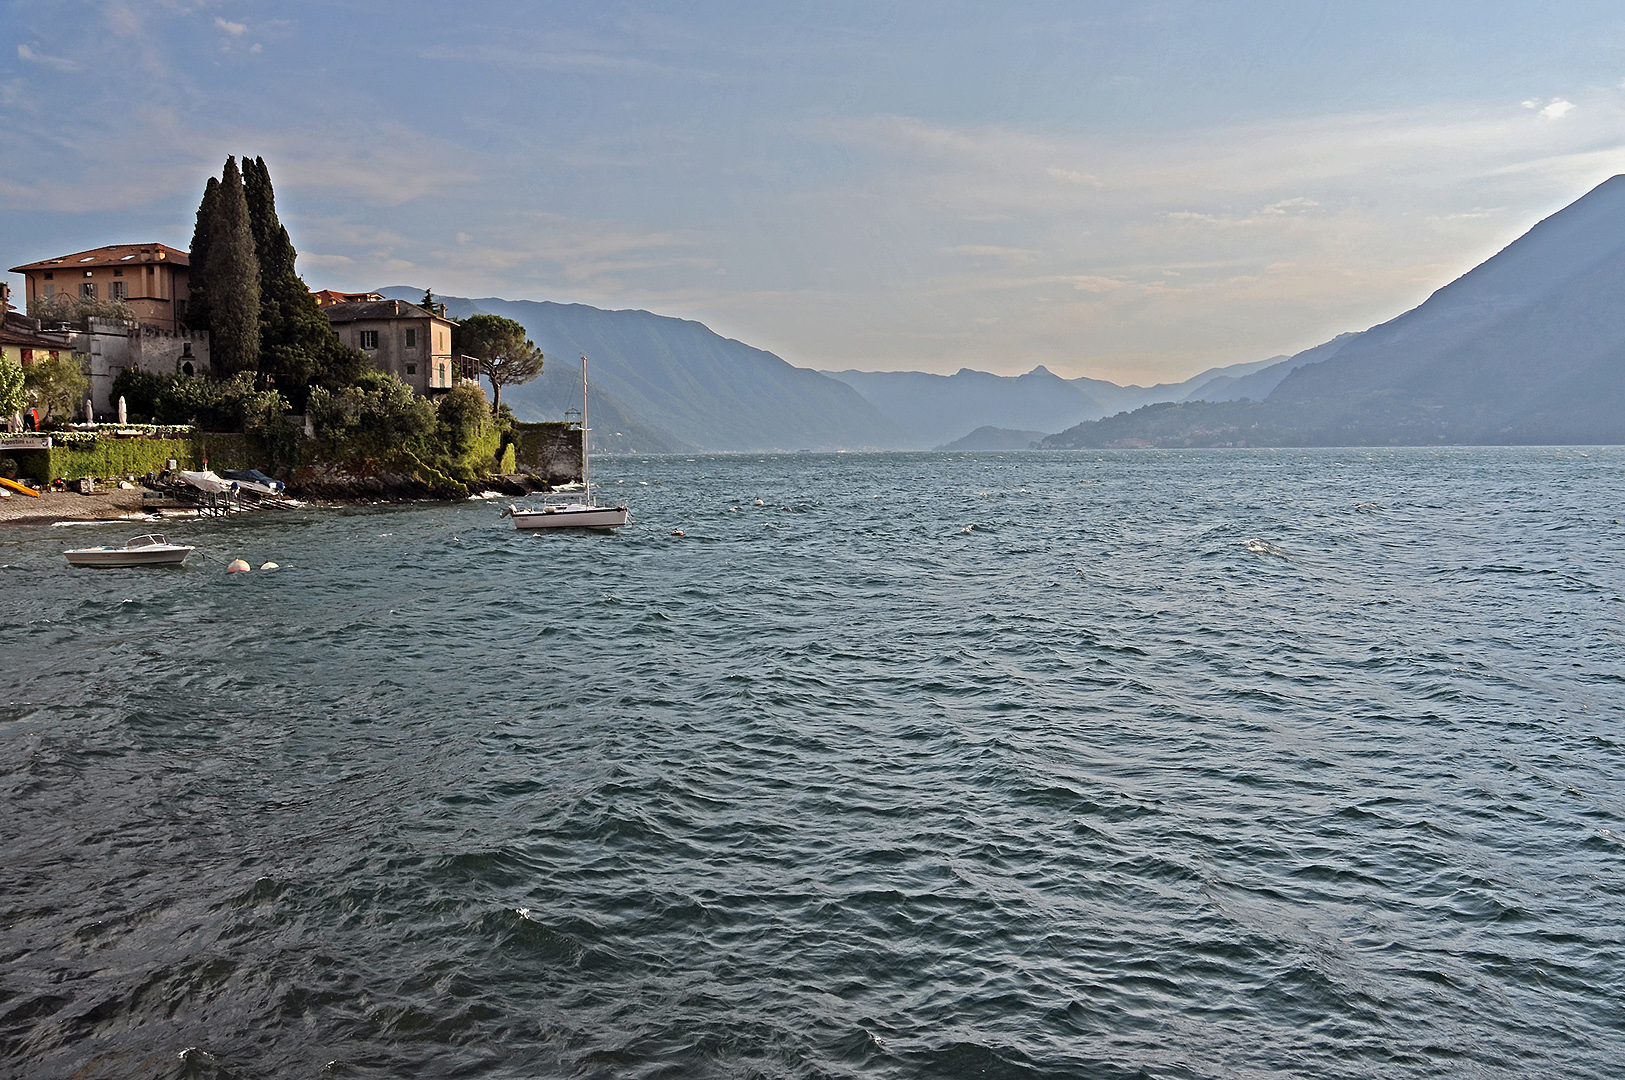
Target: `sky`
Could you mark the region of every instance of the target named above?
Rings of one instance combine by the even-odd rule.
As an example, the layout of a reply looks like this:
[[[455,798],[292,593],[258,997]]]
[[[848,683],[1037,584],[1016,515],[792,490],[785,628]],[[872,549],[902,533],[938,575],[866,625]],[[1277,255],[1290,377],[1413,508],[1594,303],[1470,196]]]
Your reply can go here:
[[[0,0],[0,267],[106,244],[155,240],[186,248],[203,185],[229,154],[265,157],[307,282],[314,288],[432,287],[439,294],[575,302],[688,317],[808,368],[1020,373],[1041,364],[1060,374],[1146,384],[1295,351],[1394,317],[1611,175],[1625,171],[1625,5],[1587,2],[999,3],[543,3],[488,0],[479,4]]]

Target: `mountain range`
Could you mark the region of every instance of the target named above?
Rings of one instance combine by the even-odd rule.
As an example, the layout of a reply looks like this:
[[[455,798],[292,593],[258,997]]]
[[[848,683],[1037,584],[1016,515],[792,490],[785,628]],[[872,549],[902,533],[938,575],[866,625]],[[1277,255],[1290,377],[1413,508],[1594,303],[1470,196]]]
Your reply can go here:
[[[1625,177],[1615,177],[1543,221],[1489,260],[1440,289],[1419,306],[1364,332],[1348,333],[1293,355],[1210,369],[1182,382],[1145,387],[1060,377],[1042,366],[1015,377],[963,368],[952,376],[915,372],[813,371],[712,331],[701,323],[634,310],[615,311],[542,301],[441,297],[453,319],[484,311],[518,320],[548,357],[542,377],[504,391],[504,399],[522,419],[557,419],[580,402],[578,355],[590,356],[594,448],[624,452],[1053,447],[1625,441]],[[399,286],[381,290],[386,297],[416,300],[422,288]]]
[[[1625,176],[1616,176],[1541,222],[1490,259],[1441,288],[1417,307],[1359,334],[1348,334],[1257,373],[1252,379],[1279,376],[1270,390],[1245,403],[1236,400],[1237,383],[1199,403],[1154,407],[1078,425],[1043,442],[1050,447],[1125,445],[1363,445],[1383,443],[1625,443]]]
[[[976,444],[1028,446],[1039,435],[1151,401],[1185,398],[1206,386],[1241,385],[1284,357],[1208,370],[1182,383],[1128,388],[1096,379],[1063,379],[1041,366],[1015,377],[965,369],[951,376],[914,372],[820,372],[794,366],[771,353],[719,335],[700,323],[636,310],[603,310],[591,306],[540,301],[439,296],[454,320],[482,311],[519,321],[547,357],[542,376],[530,383],[504,388],[503,399],[521,420],[557,419],[580,406],[579,355],[589,356],[589,386],[594,448],[612,452],[655,452],[870,449],[931,449],[963,438],[980,428],[1018,431],[1028,438],[984,435]],[[422,287],[394,285],[377,291],[389,299],[419,300]]]

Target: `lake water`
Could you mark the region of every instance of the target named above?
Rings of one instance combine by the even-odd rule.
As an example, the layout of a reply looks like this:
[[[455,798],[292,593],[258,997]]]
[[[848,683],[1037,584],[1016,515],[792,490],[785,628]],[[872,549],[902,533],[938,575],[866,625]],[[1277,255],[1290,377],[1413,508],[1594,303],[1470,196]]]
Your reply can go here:
[[[1625,1054],[1625,448],[714,457],[602,460],[598,474],[636,517],[619,535],[517,535],[494,503],[307,511],[170,525],[200,553],[177,571],[70,571],[58,549],[133,535],[140,527],[9,528],[0,545],[0,1070],[24,1077],[1609,1077]],[[226,576],[231,557],[281,569]]]

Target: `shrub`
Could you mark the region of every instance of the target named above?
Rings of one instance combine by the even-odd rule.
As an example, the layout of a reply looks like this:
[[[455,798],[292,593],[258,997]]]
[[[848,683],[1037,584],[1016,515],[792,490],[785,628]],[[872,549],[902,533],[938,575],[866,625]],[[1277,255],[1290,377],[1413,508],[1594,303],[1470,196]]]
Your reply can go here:
[[[75,296],[65,293],[60,293],[50,297],[36,297],[28,306],[28,316],[47,324],[69,324],[84,327],[91,318],[126,321],[131,318],[130,309],[120,301]]]
[[[392,375],[368,371],[354,385],[333,390],[322,387],[313,387],[306,407],[318,437],[326,442],[331,457],[337,460],[387,460],[402,451],[414,452],[427,448],[424,442],[436,432],[437,418],[434,404],[413,394],[412,389]]]
[[[0,353],[0,419],[9,418],[27,405],[27,396],[25,392],[25,374],[20,365],[6,358]]]
[[[24,384],[27,394],[44,419],[55,416],[61,419],[72,418],[83,398],[89,381],[81,373],[76,361],[66,358],[37,360],[24,368]]]
[[[113,382],[113,397],[125,397],[127,414],[133,420],[148,420],[161,424],[191,424],[202,430],[221,432],[244,432],[252,416],[260,434],[273,434],[274,430],[265,424],[264,418],[273,413],[283,427],[288,426],[279,419],[288,409],[288,402],[274,391],[257,391],[252,374],[243,373],[223,382],[176,374],[162,375],[127,367]]]

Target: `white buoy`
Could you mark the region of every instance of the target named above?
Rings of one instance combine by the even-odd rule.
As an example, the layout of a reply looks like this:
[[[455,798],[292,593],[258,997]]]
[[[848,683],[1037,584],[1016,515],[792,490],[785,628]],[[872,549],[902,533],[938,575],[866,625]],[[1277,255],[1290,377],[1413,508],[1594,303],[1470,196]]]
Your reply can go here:
[[[235,559],[228,565],[227,570],[228,574],[233,573],[248,573],[251,569],[250,565],[243,559]]]
[[[261,570],[273,570],[279,568],[279,564],[273,561],[266,561],[258,568]]]

